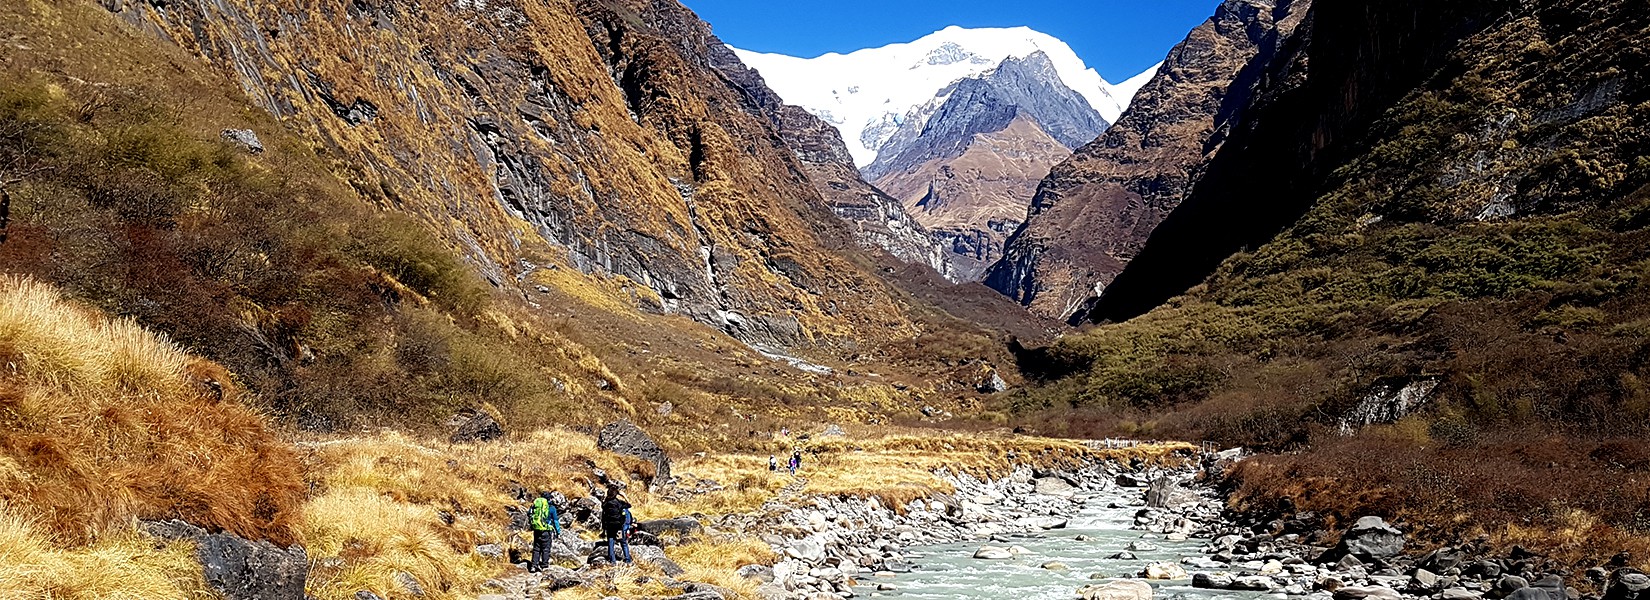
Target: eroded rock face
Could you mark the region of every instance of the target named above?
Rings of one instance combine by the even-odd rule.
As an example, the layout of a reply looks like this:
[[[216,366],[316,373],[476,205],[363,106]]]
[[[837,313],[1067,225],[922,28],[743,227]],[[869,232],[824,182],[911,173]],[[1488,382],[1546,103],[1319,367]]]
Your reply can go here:
[[[671,480],[671,469],[669,457],[648,434],[626,419],[605,425],[597,436],[597,447],[602,450],[636,457],[652,462],[656,468],[655,481],[666,482]]]
[[[261,106],[329,152],[353,158],[347,176],[360,194],[384,207],[416,215],[496,286],[532,289],[537,265],[522,260],[544,254],[585,273],[625,278],[643,308],[685,315],[751,343],[780,348],[821,344],[856,333],[896,334],[910,324],[886,289],[840,253],[854,245],[766,117],[749,111],[739,90],[710,65],[716,51],[725,51],[706,26],[678,3],[637,0],[549,4],[507,0],[483,3],[394,0],[316,5],[287,0],[227,0],[207,3],[111,3],[107,6],[142,29],[163,35],[219,67]]]
[[[1307,11],[1307,0],[1226,0],[1212,17],[1172,50],[1154,78],[1139,91],[1127,112],[1099,138],[1054,168],[1037,191],[1026,222],[1007,240],[1003,256],[986,274],[986,284],[1045,316],[1064,319],[1079,311],[1087,300],[1098,295],[1142,248],[1151,232],[1188,194],[1235,120],[1242,116],[1233,109],[1244,105],[1258,81],[1255,66],[1269,61],[1280,41],[1291,33]]]
[[[144,530],[155,538],[193,542],[197,548],[197,558],[202,565],[206,583],[229,600],[301,600],[305,598],[304,587],[309,565],[305,550],[298,546],[282,549],[267,541],[250,541],[228,533],[209,533],[201,528],[179,520],[144,523]]]

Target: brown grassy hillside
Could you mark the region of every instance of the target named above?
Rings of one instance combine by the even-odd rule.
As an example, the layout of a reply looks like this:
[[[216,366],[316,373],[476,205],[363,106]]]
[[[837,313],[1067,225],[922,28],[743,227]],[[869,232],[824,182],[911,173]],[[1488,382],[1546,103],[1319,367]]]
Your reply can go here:
[[[1310,510],[1345,520],[1369,513],[1405,519],[1441,540],[1482,533],[1552,551],[1574,561],[1607,559],[1650,524],[1650,467],[1636,451],[1650,436],[1644,379],[1650,375],[1650,279],[1650,145],[1645,144],[1650,88],[1642,74],[1650,18],[1636,3],[1555,0],[1516,7],[1494,2],[1479,6],[1481,31],[1460,41],[1422,85],[1404,95],[1334,169],[1308,211],[1270,242],[1232,255],[1198,287],[1141,317],[1075,334],[1028,361],[1069,376],[1016,400],[1021,411],[1047,416],[1051,432],[1143,431],[1289,451],[1241,469],[1241,504],[1263,514]],[[1391,383],[1438,381],[1419,414],[1343,437],[1338,422],[1358,403]],[[1355,18],[1369,9],[1408,23],[1403,14],[1439,15],[1424,5],[1379,4],[1380,9],[1337,4],[1338,23],[1369,26]],[[1320,17],[1308,52],[1330,52],[1337,40]],[[1316,121],[1247,123],[1261,137]],[[1332,92],[1328,110],[1339,111],[1341,97]],[[1386,40],[1410,35],[1399,25]],[[1257,202],[1276,208],[1270,193]]]

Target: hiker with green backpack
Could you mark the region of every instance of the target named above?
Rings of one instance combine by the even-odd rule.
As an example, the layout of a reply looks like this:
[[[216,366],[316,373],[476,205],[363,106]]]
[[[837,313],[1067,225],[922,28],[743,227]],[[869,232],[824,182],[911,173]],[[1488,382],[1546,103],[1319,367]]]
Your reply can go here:
[[[529,572],[540,572],[550,565],[552,546],[556,537],[560,535],[559,514],[557,508],[551,500],[551,492],[541,491],[538,498],[534,498],[529,515],[529,521],[533,536]]]

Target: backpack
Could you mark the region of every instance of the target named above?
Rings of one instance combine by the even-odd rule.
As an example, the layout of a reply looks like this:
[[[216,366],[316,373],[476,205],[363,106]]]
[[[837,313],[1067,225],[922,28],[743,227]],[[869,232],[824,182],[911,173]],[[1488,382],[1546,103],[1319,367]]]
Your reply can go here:
[[[548,501],[544,497],[534,499],[530,513],[530,523],[531,529],[537,531],[552,530],[552,510]]]

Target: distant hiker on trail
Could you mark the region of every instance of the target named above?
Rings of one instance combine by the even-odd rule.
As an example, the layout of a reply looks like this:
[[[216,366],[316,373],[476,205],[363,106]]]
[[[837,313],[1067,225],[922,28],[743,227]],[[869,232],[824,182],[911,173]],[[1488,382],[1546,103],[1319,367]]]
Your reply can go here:
[[[548,491],[541,491],[538,497],[533,500],[529,516],[530,526],[533,536],[528,572],[540,572],[550,565],[553,541],[560,534],[559,513]]]
[[[794,476],[800,467],[801,463],[801,455],[800,450],[794,450],[789,462],[789,468],[790,474]]]
[[[625,562],[629,563],[633,562],[630,552],[629,541],[629,530],[632,524],[631,505],[620,497],[621,493],[617,486],[607,488],[606,500],[602,503],[601,520],[607,545],[609,564],[616,564],[617,560],[615,545],[622,545],[623,549],[622,555]]]
[[[769,468],[770,472],[776,472],[778,467],[777,459],[774,455],[770,455],[769,464]]]

